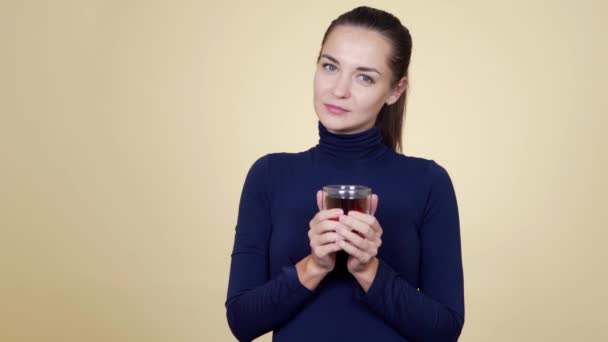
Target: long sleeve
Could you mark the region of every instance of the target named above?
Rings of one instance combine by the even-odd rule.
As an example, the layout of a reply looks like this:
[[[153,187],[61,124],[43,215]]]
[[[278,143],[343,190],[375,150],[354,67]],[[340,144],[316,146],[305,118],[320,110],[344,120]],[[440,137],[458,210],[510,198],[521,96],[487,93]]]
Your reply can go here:
[[[269,154],[257,160],[250,169],[246,178],[241,196],[233,250],[232,254],[226,306],[228,323],[235,337],[240,341],[249,341],[277,327],[292,317],[314,293],[306,288],[300,283],[294,265],[285,266],[278,275],[270,280],[268,247],[272,226],[270,201],[272,188],[270,182]]]
[[[420,291],[402,277],[384,260],[380,260],[378,271],[370,288],[366,294],[361,293],[358,297],[402,335],[414,341],[457,341],[464,323],[464,294],[459,219],[456,197],[451,179],[445,169],[431,160],[429,172],[432,182],[421,222],[420,235],[421,250],[420,273]]]

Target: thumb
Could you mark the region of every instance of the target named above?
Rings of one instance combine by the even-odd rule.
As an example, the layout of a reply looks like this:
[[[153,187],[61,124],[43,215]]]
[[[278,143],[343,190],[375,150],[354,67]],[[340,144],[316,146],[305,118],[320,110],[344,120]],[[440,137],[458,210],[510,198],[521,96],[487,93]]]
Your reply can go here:
[[[319,211],[321,211],[323,207],[323,200],[322,195],[323,197],[323,192],[322,190],[318,190],[316,194],[317,206],[318,204]]]
[[[372,194],[371,197],[371,215],[374,216],[378,206],[379,199],[378,195],[374,194]]]

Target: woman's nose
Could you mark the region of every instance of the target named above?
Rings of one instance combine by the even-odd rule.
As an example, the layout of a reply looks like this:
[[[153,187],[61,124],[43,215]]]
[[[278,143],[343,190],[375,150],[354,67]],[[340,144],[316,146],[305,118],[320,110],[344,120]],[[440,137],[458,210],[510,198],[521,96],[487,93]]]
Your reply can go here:
[[[350,78],[346,75],[341,75],[335,79],[335,82],[333,88],[333,95],[340,98],[345,98],[350,96]]]

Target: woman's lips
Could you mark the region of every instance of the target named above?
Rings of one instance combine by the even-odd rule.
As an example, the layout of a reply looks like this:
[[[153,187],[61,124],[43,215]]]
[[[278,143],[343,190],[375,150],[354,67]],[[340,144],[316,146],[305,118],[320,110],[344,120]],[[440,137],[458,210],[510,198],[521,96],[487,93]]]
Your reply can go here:
[[[328,104],[325,104],[326,109],[331,113],[340,114],[348,112],[349,111],[341,107]]]

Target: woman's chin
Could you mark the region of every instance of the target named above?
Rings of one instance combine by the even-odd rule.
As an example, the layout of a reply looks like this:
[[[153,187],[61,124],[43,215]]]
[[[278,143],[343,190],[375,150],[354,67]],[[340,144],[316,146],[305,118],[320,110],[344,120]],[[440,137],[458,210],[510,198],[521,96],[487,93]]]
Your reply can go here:
[[[363,123],[352,123],[352,118],[349,118],[343,114],[338,115],[331,113],[322,113],[317,115],[322,125],[329,131],[333,133],[340,134],[349,134],[356,133],[362,130],[360,127],[366,125]]]
[[[356,132],[357,130],[355,126],[336,123],[327,123],[327,124],[322,121],[321,122],[326,129],[332,133],[339,134],[351,134]]]
[[[342,131],[346,129],[351,125],[346,124],[343,121],[336,118],[330,118],[322,116],[321,115],[319,119],[321,123],[321,124],[330,131],[334,132]]]

